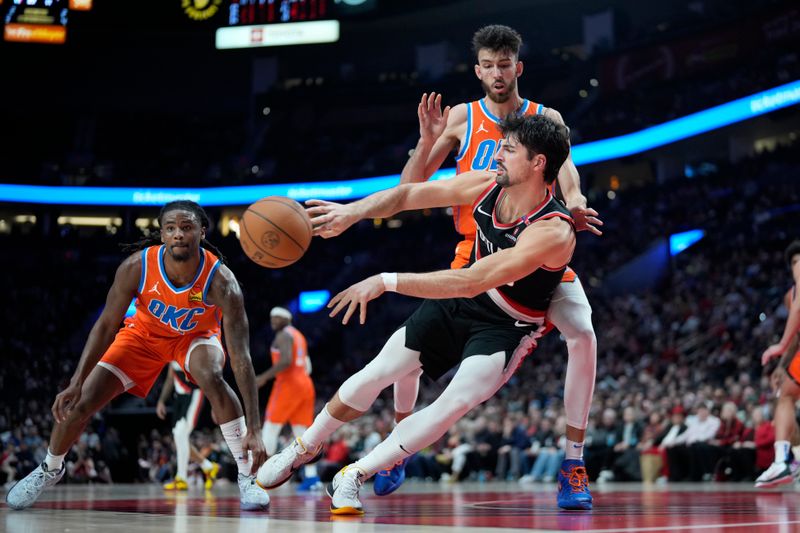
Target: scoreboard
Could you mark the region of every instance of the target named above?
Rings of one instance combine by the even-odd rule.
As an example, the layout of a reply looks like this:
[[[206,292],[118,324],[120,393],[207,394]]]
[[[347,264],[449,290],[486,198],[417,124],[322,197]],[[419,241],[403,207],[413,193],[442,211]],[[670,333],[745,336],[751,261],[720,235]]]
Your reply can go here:
[[[338,41],[340,33],[339,19],[375,10],[378,0],[229,0],[226,27],[219,28],[216,33],[216,49],[225,49],[321,43],[328,43]]]
[[[230,0],[228,15],[228,25],[232,26],[309,21],[332,18],[332,0]]]
[[[11,42],[26,42],[50,44],[62,44],[66,42],[69,11],[89,11],[92,7],[92,0],[10,0],[4,15],[3,40]],[[0,0],[0,4],[4,3]]]

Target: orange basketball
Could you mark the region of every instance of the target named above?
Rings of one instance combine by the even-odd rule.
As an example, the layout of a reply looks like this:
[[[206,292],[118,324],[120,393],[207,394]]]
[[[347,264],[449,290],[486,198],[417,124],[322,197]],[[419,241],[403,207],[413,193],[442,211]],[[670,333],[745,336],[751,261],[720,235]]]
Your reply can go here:
[[[292,264],[301,258],[308,248],[312,237],[312,224],[303,207],[297,202],[289,198],[278,196],[270,196],[253,203],[245,211],[240,222],[240,243],[245,254],[258,265],[269,268],[281,268]]]

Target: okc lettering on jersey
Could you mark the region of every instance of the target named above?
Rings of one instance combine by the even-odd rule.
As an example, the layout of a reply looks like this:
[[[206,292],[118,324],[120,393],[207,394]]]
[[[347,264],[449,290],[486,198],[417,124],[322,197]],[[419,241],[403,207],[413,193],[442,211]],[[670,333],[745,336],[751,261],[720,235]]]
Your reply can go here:
[[[148,311],[161,322],[176,331],[182,333],[188,332],[194,329],[197,325],[196,317],[204,313],[206,309],[198,307],[179,309],[172,305],[167,305],[163,302],[156,299],[152,299],[148,307]]]

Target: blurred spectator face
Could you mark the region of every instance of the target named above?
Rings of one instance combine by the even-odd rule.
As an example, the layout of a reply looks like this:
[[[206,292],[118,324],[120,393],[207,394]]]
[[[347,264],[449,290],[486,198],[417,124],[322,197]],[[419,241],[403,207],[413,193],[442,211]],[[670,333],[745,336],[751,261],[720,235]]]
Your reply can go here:
[[[708,407],[703,404],[701,404],[697,409],[697,417],[700,422],[703,422],[707,420],[709,415],[709,411]]]
[[[757,427],[763,423],[764,419],[764,411],[759,407],[755,407],[751,412],[751,418],[753,422],[754,427]]]
[[[607,427],[611,427],[615,425],[616,419],[616,412],[612,409],[608,408],[603,411],[602,419],[603,425]]]
[[[649,423],[652,425],[657,425],[661,423],[661,415],[657,412],[653,412],[652,414],[651,412],[649,419]]]
[[[623,419],[626,424],[629,424],[634,422],[636,417],[636,413],[634,408],[632,407],[626,407],[623,413]]]
[[[723,406],[720,416],[724,421],[729,421],[736,417],[737,409],[736,405],[732,402],[726,402]]]

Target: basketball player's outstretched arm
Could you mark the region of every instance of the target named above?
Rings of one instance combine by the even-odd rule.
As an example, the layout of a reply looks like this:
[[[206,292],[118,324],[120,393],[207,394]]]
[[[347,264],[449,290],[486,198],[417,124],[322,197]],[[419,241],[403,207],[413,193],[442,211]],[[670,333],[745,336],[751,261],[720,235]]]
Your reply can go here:
[[[339,235],[356,222],[365,218],[385,218],[403,211],[458,205],[470,205],[495,181],[496,173],[484,171],[474,171],[461,174],[457,180],[441,180],[430,182],[407,184],[402,184],[390,189],[378,192],[350,204],[341,204],[320,200],[308,200],[305,205],[310,206],[306,211],[311,218],[314,235],[329,238]]]
[[[430,96],[424,93],[418,107],[418,116],[420,127],[420,138],[416,147],[409,160],[404,167],[401,174],[401,184],[425,181],[435,172],[439,169],[451,151],[458,147],[464,135],[467,119],[467,104],[459,104],[451,110],[449,106],[441,111],[441,94],[431,93]]]
[[[393,283],[397,287],[387,287],[384,275],[375,275],[356,284],[336,295],[326,307],[332,308],[331,318],[344,309],[343,324],[347,323],[352,315],[360,308],[360,324],[365,323],[367,303],[389,290],[410,296],[433,299],[462,297],[471,298],[488,290],[519,280],[542,266],[561,268],[570,261],[575,245],[575,233],[571,225],[563,219],[552,219],[537,222],[522,231],[515,247],[500,250],[477,261],[469,268],[443,270],[427,273],[398,273]]]
[[[261,437],[261,423],[258,407],[258,397],[254,370],[249,350],[249,324],[240,287],[232,271],[227,266],[222,265],[213,279],[209,293],[209,300],[219,307],[222,312],[225,341],[237,385],[242,396],[247,428],[247,434],[243,442],[243,451],[252,451],[254,472],[266,459],[266,453]]]
[[[67,387],[56,396],[52,409],[53,418],[58,422],[65,420],[67,414],[80,400],[83,383],[113,341],[131,301],[135,296],[141,273],[141,252],[129,256],[117,269],[113,283],[108,293],[105,306],[90,332],[76,369]]]
[[[571,156],[571,150],[559,171],[557,179],[567,207],[571,212],[578,232],[586,230],[596,235],[603,235],[597,226],[602,226],[603,222],[599,219],[596,210],[587,207],[587,199],[580,191],[580,176]],[[552,108],[545,108],[543,114],[559,124],[566,126],[560,113]]]

